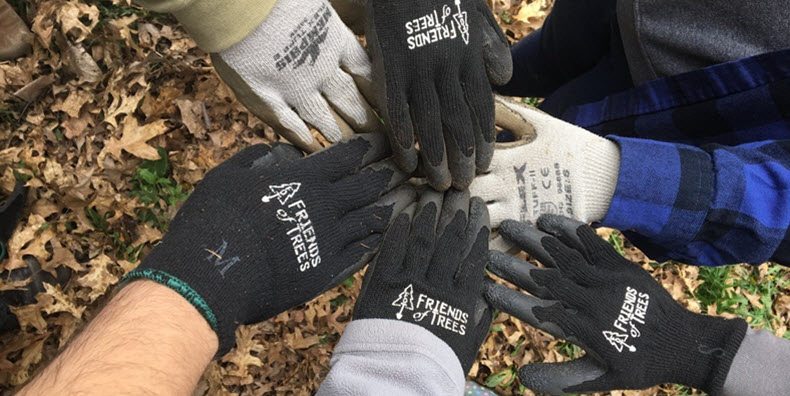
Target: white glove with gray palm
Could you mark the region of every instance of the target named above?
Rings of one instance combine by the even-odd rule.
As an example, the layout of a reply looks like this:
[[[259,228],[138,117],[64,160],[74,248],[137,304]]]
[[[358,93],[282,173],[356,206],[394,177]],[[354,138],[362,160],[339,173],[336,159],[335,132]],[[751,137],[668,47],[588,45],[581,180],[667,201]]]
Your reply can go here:
[[[497,228],[502,221],[511,219],[533,223],[543,214],[558,214],[587,223],[601,221],[606,215],[616,188],[620,164],[620,149],[615,143],[528,106],[496,96],[496,111],[497,125],[513,133],[518,139],[511,143],[497,143],[489,172],[475,178],[470,187],[471,195],[480,197],[487,202],[492,228]],[[496,238],[491,249],[507,250],[511,247],[500,238]]]
[[[374,132],[380,123],[367,98],[373,98],[370,86],[372,71],[368,56],[351,31],[345,26],[327,0],[279,0],[261,25],[240,42],[227,49],[212,55],[215,68],[224,81],[234,90],[238,99],[251,111],[269,125],[281,136],[303,150],[310,152],[317,151],[321,146],[311,133],[307,124],[313,125],[331,144],[354,133]]]

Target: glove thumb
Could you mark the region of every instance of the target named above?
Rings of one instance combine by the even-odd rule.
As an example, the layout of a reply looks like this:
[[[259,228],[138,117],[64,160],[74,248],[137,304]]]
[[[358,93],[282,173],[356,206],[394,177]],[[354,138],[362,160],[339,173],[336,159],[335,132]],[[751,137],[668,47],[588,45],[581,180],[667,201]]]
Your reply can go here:
[[[482,17],[481,21],[482,25],[481,27],[483,43],[483,56],[487,74],[491,83],[496,86],[502,86],[508,83],[512,77],[513,69],[512,59],[508,41],[485,2],[479,1],[478,10]]]
[[[519,379],[522,385],[538,393],[544,393],[554,395],[561,395],[571,393],[578,393],[579,386],[599,378],[605,374],[605,369],[589,355],[569,362],[555,363],[539,363],[529,364],[521,367],[519,371]]]

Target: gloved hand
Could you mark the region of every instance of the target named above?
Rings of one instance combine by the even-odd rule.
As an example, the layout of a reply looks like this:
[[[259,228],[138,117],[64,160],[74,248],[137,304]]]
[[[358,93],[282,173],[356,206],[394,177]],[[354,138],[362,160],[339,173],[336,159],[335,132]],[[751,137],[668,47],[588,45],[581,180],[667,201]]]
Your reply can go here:
[[[408,178],[390,161],[379,162],[388,155],[384,135],[361,135],[305,158],[291,145],[256,145],[244,150],[208,173],[177,214],[163,240],[137,269],[127,274],[124,280],[149,279],[174,289],[196,307],[217,333],[220,342],[219,355],[226,352],[234,345],[234,332],[237,325],[260,322],[313,298],[344,280],[365,265],[377,250],[384,231],[397,214],[415,200],[412,187],[392,189]]]
[[[534,223],[541,214],[560,214],[584,222],[601,221],[606,215],[617,185],[620,163],[620,151],[616,144],[583,129],[554,118],[536,109],[497,97],[497,124],[520,137],[516,142],[497,144],[489,173],[476,177],[470,188],[472,195],[479,196],[487,202],[492,221],[492,227],[496,228],[504,220],[513,218]]]
[[[229,48],[212,55],[213,64],[221,77],[234,91],[239,101],[270,126],[280,135],[304,151],[313,152],[322,148],[310,132],[306,123],[312,125],[331,143],[337,142],[355,132],[375,132],[381,125],[365,95],[372,99],[370,84],[372,73],[369,58],[351,31],[345,26],[327,0],[279,0],[261,25],[240,42]]]
[[[484,203],[478,197],[470,200],[468,192],[448,191],[445,196],[431,189],[424,191],[418,206],[414,205],[401,213],[387,232],[380,252],[366,274],[361,293],[354,310],[354,320],[375,319],[388,319],[409,322],[427,329],[450,346],[458,357],[464,372],[468,372],[489,329],[492,317],[492,311],[482,295],[482,285],[488,252],[488,214]]]
[[[565,339],[583,348],[587,355],[571,362],[529,364],[520,369],[519,378],[522,384],[536,392],[553,394],[588,393],[626,389],[640,389],[664,383],[679,383],[719,396],[734,357],[745,335],[747,324],[741,319],[730,320],[689,312],[674,301],[668,292],[645,271],[619,254],[587,225],[559,216],[544,216],[538,222],[539,230],[521,222],[505,221],[500,228],[501,233],[549,268],[542,269],[500,252],[491,252],[489,269],[497,275],[523,288],[535,297],[520,293],[489,281],[486,285],[486,296],[495,307],[559,338]]]
[[[512,66],[507,41],[485,2],[481,0],[368,0],[367,39],[374,66],[374,79],[382,116],[387,124],[396,160],[403,170],[412,173],[418,166],[418,155],[414,145],[415,135],[419,142],[423,171],[434,188],[445,191],[451,184],[459,190],[466,189],[477,171],[485,171],[490,163],[495,135],[493,98],[490,83],[503,84],[511,78]]]

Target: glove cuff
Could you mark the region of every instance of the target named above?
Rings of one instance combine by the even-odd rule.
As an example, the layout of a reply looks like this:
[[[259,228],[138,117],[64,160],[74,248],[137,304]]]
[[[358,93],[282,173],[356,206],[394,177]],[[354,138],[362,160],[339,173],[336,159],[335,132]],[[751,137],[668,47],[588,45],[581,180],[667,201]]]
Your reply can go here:
[[[574,194],[581,199],[580,206],[580,220],[587,222],[600,222],[605,218],[612,201],[617,185],[620,167],[620,149],[615,143],[597,136],[590,136],[590,141],[584,145],[579,163],[583,165],[580,180],[584,181],[579,186],[579,194]]]
[[[166,12],[173,13],[186,30],[202,49],[208,52],[216,52],[229,48],[243,39],[265,20],[278,0],[237,0],[233,1],[219,0],[137,0],[137,3],[146,8],[159,12]]]
[[[667,319],[671,323],[681,324],[672,331],[658,337],[657,344],[664,350],[657,356],[660,360],[651,365],[668,374],[661,382],[682,384],[702,390],[713,396],[721,395],[723,386],[735,356],[745,336],[748,325],[742,318],[729,319],[692,313],[683,309],[676,317]]]
[[[122,278],[120,283],[122,287],[137,280],[149,280],[158,283],[175,291],[189,302],[204,318],[217,335],[219,344],[219,348],[215,357],[221,356],[228,352],[235,344],[235,327],[229,329],[228,326],[220,325],[220,321],[217,317],[207,301],[195,290],[191,286],[181,279],[166,272],[150,268],[146,268],[140,267],[128,273]]]

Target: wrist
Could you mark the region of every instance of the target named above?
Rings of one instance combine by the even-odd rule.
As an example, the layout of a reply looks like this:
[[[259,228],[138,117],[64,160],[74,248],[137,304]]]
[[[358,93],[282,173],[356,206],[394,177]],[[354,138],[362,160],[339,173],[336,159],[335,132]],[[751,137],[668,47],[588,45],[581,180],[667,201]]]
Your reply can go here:
[[[670,358],[655,362],[652,366],[670,373],[666,381],[690,386],[703,391],[713,396],[721,395],[723,386],[734,358],[745,336],[748,326],[742,318],[730,319],[693,313],[683,309],[678,317],[666,321],[677,324],[665,339],[657,340],[657,344],[665,349],[661,355]]]
[[[621,162],[620,148],[612,141],[593,135],[588,137],[590,141],[582,148],[582,161],[585,165],[582,171],[582,180],[580,195],[584,201],[580,203],[583,210],[582,221],[589,222],[601,222],[605,217],[611,204],[617,185]]]
[[[454,394],[461,394],[464,386],[465,373],[456,354],[448,344],[433,333],[418,325],[401,321],[388,319],[355,319],[346,328],[333,353],[333,360],[341,359],[344,354],[356,355],[370,353],[378,358],[393,356],[413,356],[409,360],[425,360],[431,362],[442,375],[441,382],[452,384],[453,388],[459,390]]]
[[[264,21],[278,0],[238,0],[234,1],[216,0],[183,0],[179,1],[145,0],[136,0],[141,6],[160,12],[168,12],[173,14],[202,49],[208,52],[217,52],[228,48],[241,41],[246,37]]]

